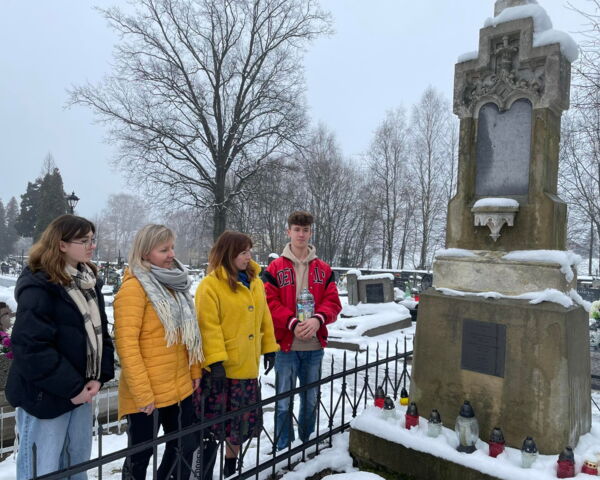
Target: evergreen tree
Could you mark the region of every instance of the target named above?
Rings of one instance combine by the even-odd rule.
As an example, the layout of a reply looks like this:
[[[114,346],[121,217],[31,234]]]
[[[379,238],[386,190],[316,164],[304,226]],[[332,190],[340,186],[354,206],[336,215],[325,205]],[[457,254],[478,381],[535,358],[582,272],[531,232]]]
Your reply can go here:
[[[40,190],[42,182],[42,178],[38,178],[33,182],[28,182],[26,191],[21,197],[20,212],[16,220],[15,225],[17,233],[24,237],[34,237],[35,235],[36,220],[40,203]]]
[[[15,245],[19,238],[19,235],[16,229],[16,222],[19,215],[19,210],[18,203],[15,197],[12,197],[8,203],[6,207],[5,216],[6,214],[7,236],[8,242],[9,254],[14,253],[14,249]]]
[[[5,211],[4,204],[0,199],[0,260],[3,260],[8,254],[8,244],[7,231]]]
[[[41,234],[53,219],[68,212],[70,212],[63,187],[62,177],[58,168],[54,168],[52,172],[45,175],[41,183],[39,191],[39,201],[36,218],[34,232],[34,239],[37,240]]]

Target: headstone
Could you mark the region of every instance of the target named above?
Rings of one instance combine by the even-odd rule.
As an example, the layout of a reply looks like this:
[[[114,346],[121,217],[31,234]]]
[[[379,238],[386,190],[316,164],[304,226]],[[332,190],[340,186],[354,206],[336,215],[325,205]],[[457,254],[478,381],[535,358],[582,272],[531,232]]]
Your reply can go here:
[[[393,276],[392,274],[376,274],[374,275],[363,275],[358,278],[358,295],[360,303],[385,303],[394,301]]]

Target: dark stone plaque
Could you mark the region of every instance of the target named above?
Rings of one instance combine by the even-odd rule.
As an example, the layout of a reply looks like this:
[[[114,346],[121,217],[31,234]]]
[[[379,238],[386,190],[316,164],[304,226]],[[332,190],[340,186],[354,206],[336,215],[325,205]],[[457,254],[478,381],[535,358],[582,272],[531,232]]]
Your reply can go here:
[[[461,368],[489,375],[504,377],[506,341],[506,326],[498,324],[465,319],[463,321],[462,340]]]
[[[485,104],[479,111],[477,136],[476,195],[485,196],[524,195],[528,193],[531,144],[532,112],[532,104],[527,100],[521,99],[514,102],[508,111],[500,113],[498,107],[492,103]]]
[[[384,303],[384,288],[383,283],[377,283],[375,284],[368,284],[364,287],[366,287],[366,293],[367,303]]]

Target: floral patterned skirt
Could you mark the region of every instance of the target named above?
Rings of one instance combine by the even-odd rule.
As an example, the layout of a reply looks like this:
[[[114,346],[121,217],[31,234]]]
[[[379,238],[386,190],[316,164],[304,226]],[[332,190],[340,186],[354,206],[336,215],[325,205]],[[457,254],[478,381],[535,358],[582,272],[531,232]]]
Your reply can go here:
[[[259,384],[257,379],[232,379],[226,378],[223,392],[217,393],[212,387],[209,373],[204,371],[199,388],[193,393],[193,402],[197,420],[212,419],[259,402],[261,398]],[[240,445],[249,438],[260,436],[262,425],[262,410],[258,408],[234,417],[225,422],[213,425],[210,429],[217,439],[227,438],[232,445]]]

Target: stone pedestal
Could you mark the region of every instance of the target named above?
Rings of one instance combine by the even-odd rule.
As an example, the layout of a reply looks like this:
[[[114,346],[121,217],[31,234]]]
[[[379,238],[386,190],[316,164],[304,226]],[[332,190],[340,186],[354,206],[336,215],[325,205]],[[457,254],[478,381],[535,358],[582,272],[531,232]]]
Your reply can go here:
[[[359,430],[350,429],[349,451],[354,460],[359,467],[365,467],[379,471],[390,472],[394,478],[417,480],[494,480],[498,478],[483,473],[466,467],[428,453],[418,451]]]
[[[529,292],[537,292],[550,288],[568,294],[572,289],[576,290],[577,282],[574,268],[572,280],[568,282],[559,264],[530,261],[507,260],[502,258],[506,253],[501,251],[474,251],[474,256],[464,257],[437,256],[433,266],[434,278],[434,287],[439,288],[445,288],[469,292],[495,292],[509,296],[514,296]]]
[[[490,299],[473,296],[448,296],[431,289],[421,295],[415,342],[415,351],[410,396],[424,413],[437,407],[446,426],[452,428],[463,400],[470,400],[480,424],[480,434],[485,440],[494,426],[502,427],[508,446],[520,448],[525,436],[533,436],[542,454],[557,454],[567,445],[576,446],[580,435],[587,433],[591,427],[589,335],[587,314],[580,306],[567,308],[549,302],[533,305],[524,300]],[[466,325],[479,325],[478,330],[465,330]]]

